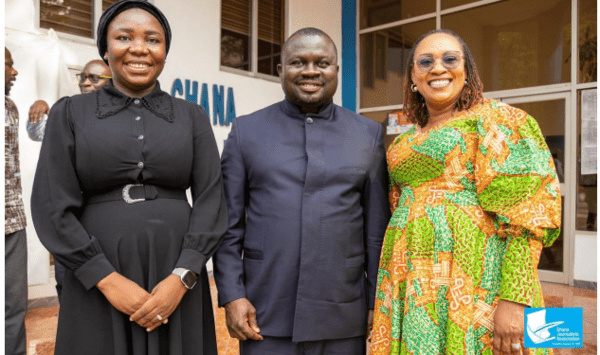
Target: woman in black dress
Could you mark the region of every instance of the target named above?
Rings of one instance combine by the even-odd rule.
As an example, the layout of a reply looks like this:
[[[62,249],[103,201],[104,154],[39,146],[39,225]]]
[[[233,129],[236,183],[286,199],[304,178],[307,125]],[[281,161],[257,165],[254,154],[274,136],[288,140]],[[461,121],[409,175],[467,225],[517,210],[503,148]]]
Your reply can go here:
[[[61,99],[51,110],[33,187],[32,214],[36,230],[43,244],[67,268],[60,311],[55,354],[216,354],[215,330],[205,263],[215,251],[227,227],[226,204],[222,187],[219,156],[209,119],[203,109],[195,104],[173,98],[160,89],[157,79],[164,66],[171,39],[171,30],[165,17],[153,4],[139,0],[124,0],[114,4],[102,15],[98,28],[98,49],[112,71],[111,84],[95,92]],[[185,190],[191,186],[193,206],[188,203]]]

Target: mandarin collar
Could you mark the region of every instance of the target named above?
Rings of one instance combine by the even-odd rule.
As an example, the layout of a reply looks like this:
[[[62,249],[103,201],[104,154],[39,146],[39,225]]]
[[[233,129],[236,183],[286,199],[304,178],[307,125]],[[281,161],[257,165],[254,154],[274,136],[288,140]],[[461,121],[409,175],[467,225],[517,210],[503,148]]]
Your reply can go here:
[[[135,98],[130,97],[122,93],[115,88],[111,79],[109,84],[99,90],[95,91],[96,97],[96,114],[98,118],[105,118],[115,114],[129,105]],[[172,99],[170,95],[160,89],[160,85],[158,81],[152,92],[146,96],[139,99],[145,107],[158,116],[169,122],[173,122],[174,116],[174,111]]]
[[[288,100],[287,96],[281,103],[282,108],[284,112],[293,117],[303,119],[307,117],[323,119],[329,119],[333,113],[334,105],[332,101],[322,106],[320,110],[316,113],[305,113],[301,112],[299,107]]]

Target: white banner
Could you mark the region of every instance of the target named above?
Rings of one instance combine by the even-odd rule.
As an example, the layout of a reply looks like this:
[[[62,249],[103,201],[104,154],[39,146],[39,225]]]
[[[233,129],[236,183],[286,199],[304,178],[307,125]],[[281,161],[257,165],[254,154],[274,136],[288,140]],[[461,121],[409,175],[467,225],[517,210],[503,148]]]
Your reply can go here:
[[[64,57],[70,54],[64,49],[55,33],[52,29],[46,34],[38,34],[27,32],[18,32],[6,28],[5,46],[11,52],[15,68],[18,74],[10,93],[10,97],[17,105],[19,112],[19,135],[20,163],[22,179],[23,197],[27,219],[28,257],[28,281],[29,285],[49,284],[49,254],[39,241],[31,219],[30,199],[34,175],[37,164],[41,143],[30,140],[26,131],[29,107],[37,100],[41,99],[46,101],[50,107],[61,97],[80,93],[77,84],[69,71]]]

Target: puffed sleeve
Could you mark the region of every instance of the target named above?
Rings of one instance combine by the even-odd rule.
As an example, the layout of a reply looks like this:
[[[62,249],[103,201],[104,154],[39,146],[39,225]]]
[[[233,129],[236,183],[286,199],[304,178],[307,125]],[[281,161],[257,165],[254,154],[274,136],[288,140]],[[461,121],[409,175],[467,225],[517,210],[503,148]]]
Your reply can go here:
[[[227,229],[227,212],[225,196],[222,183],[221,170],[219,154],[214,135],[208,116],[200,106],[193,105],[192,113],[193,129],[193,161],[191,187],[193,203],[188,232],[185,234],[181,254],[175,266],[186,268],[196,273],[200,273],[208,260],[218,248],[222,237]]]
[[[36,231],[41,242],[54,256],[60,263],[73,272],[86,289],[91,289],[99,281],[115,270],[105,256],[96,238],[88,234],[78,220],[84,202],[75,167],[75,139],[69,98],[63,98],[52,107],[47,125],[34,180],[31,201],[32,217]]]
[[[244,274],[242,256],[242,248],[245,234],[246,222],[246,209],[248,202],[248,186],[246,170],[239,142],[238,119],[233,124],[225,144],[222,157],[223,176],[228,206],[229,226],[223,244],[214,257],[215,279],[218,290],[218,302],[220,307],[234,300],[246,297],[246,290],[244,284]]]
[[[549,247],[559,235],[561,219],[561,195],[552,157],[537,123],[532,117],[522,110],[492,101],[488,106],[487,111],[478,122],[477,129],[479,147],[476,156],[476,165],[475,169],[478,197],[484,210],[495,215],[498,226],[498,235],[506,240],[506,249],[501,271],[500,298],[529,306],[539,294],[539,284],[537,274],[537,267],[543,246]]]

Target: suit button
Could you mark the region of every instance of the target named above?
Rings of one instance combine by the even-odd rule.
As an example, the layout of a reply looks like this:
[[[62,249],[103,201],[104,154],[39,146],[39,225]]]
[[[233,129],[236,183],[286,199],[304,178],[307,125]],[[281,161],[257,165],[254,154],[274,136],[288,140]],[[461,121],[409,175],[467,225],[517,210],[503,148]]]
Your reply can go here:
[[[143,140],[144,139],[144,135],[138,135],[137,139],[139,140]]]
[[[144,163],[143,162],[139,162],[137,165],[139,169],[140,167],[140,169],[144,167]]]
[[[135,119],[136,121],[140,121],[141,119],[141,117],[140,116],[136,116]]]
[[[307,123],[311,124],[315,121],[310,117],[308,117],[306,120]]]

